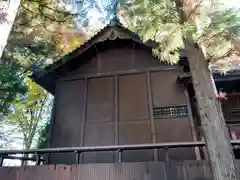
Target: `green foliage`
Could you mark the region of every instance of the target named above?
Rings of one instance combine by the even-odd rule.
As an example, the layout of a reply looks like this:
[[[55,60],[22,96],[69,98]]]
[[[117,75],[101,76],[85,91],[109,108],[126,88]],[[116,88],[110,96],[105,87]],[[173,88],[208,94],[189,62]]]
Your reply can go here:
[[[215,61],[213,62],[219,61],[223,61],[228,62],[230,59],[232,54],[235,53],[239,52],[239,49],[234,45],[233,41],[239,41],[240,37],[240,17],[239,17],[234,9],[228,9],[226,10],[216,11],[213,13],[209,14],[211,21],[207,26],[203,28],[202,33],[197,37],[198,43],[204,45],[207,49],[207,55],[209,59]]]
[[[206,58],[213,63],[226,64],[221,67],[231,67],[227,64],[232,60],[232,56],[239,54],[240,50],[239,46],[240,32],[240,17],[236,9],[224,9],[219,5],[220,1],[214,1],[211,5],[205,0],[200,1],[194,6],[194,10],[185,16],[189,20],[183,24],[180,20],[177,9],[177,1],[163,0],[149,0],[139,1],[141,0],[127,1],[122,0],[119,9],[120,16],[126,16],[122,18],[125,24],[133,30],[141,35],[144,41],[152,39],[159,43],[158,49],[153,49],[153,54],[163,60],[172,63],[176,63],[179,58],[179,49],[183,48],[184,46],[182,37],[184,37],[186,33],[190,33],[194,38],[195,42],[206,47]],[[194,19],[198,19],[198,32],[193,20]],[[227,69],[220,69],[224,71]]]
[[[148,0],[142,1],[136,0],[129,3],[123,2],[120,6],[119,10],[120,16],[123,10],[126,15],[130,14],[130,16],[135,18],[136,23],[131,25],[126,25],[131,29],[141,35],[144,41],[152,39],[159,43],[158,49],[153,49],[153,55],[158,57],[162,60],[172,63],[176,63],[179,56],[178,49],[183,46],[183,42],[181,38],[182,34],[182,27],[179,23],[179,20],[175,4],[169,1],[163,0],[150,1]],[[126,8],[130,6],[132,8]],[[161,48],[161,51],[157,50]]]
[[[37,65],[43,64],[43,66],[53,62],[66,53],[74,49],[82,44],[85,40],[85,36],[82,30],[78,29],[75,21],[76,15],[70,11],[65,8],[67,6],[63,5],[61,6],[58,1],[48,0],[22,0],[20,7],[11,32],[8,41],[8,43],[5,49],[5,53],[8,60],[16,61],[26,68],[29,68],[32,64]]]
[[[25,148],[30,148],[38,137],[43,128],[45,128],[46,122],[51,117],[49,117],[51,106],[49,94],[26,77],[34,70],[37,70],[56,60],[64,54],[78,47],[84,42],[86,37],[81,29],[77,28],[75,20],[77,14],[74,14],[65,8],[66,6],[57,1],[49,0],[22,0],[6,46],[1,60],[0,69],[0,117],[7,127],[10,123],[14,128],[14,133],[19,133],[22,135]],[[8,134],[1,134],[9,140],[11,134],[7,133]]]
[[[0,123],[0,130],[1,128],[0,135],[0,149],[9,148],[11,147],[11,143],[15,142],[14,141],[14,139],[8,137],[11,137],[13,134],[13,132],[11,128],[12,128],[10,123],[9,125],[8,123],[8,128],[6,128],[6,124],[2,121]]]
[[[0,88],[1,92],[0,97],[0,115],[8,115],[10,103],[19,96],[24,96],[26,92],[30,90],[25,82],[26,73],[31,73],[32,67],[36,67],[42,64],[47,64],[53,62],[51,61],[61,54],[62,50],[58,48],[52,39],[55,37],[52,32],[48,32],[48,27],[53,24],[60,24],[60,21],[69,24],[73,22],[73,17],[62,8],[57,8],[57,2],[49,0],[32,0],[34,1],[26,0],[22,0],[21,4],[6,46],[1,58],[0,69]]]
[[[50,107],[50,102],[48,93],[46,92],[39,86],[27,78],[26,81],[27,86],[28,84],[29,90],[25,96],[21,96],[21,97],[15,99],[12,103],[12,113],[8,116],[7,120],[13,124],[16,124],[16,130],[22,134],[23,138],[24,148],[29,149],[31,146],[33,142],[44,127],[48,117],[47,115],[50,114],[49,105]]]
[[[44,128],[40,131],[38,141],[37,147],[38,149],[47,148],[47,144],[49,140],[50,125],[51,124],[47,123]]]
[[[24,79],[23,75],[20,70],[21,68],[18,64],[9,61],[7,62],[2,61],[0,64],[0,90],[0,115],[1,121],[4,115],[8,114],[9,110],[10,103],[17,97],[26,93],[27,91],[27,87],[25,83],[24,84]]]
[[[0,91],[1,89],[0,98],[0,116],[4,116],[8,114],[10,109],[9,108],[13,100],[19,96],[24,96],[30,90],[28,86],[25,82],[27,73],[31,73],[32,66],[36,66],[40,64],[47,64],[46,59],[51,59],[57,56],[60,51],[57,49],[55,44],[48,39],[44,38],[43,34],[39,33],[44,26],[44,19],[37,10],[38,6],[34,10],[34,17],[28,10],[23,8],[25,6],[31,9],[37,1],[34,2],[32,1],[23,0],[14,24],[6,46],[4,50],[3,54],[1,58],[0,69]],[[39,34],[36,36],[33,34]],[[37,26],[37,22],[39,23]]]
[[[82,31],[80,31],[80,36],[76,29],[75,34],[79,36],[74,39],[72,34],[66,31],[66,27],[71,27],[73,30],[76,26],[74,21],[75,15],[66,10],[64,6],[59,6],[58,1],[46,0],[22,0],[21,4],[6,46],[2,58],[1,57],[2,63],[0,64],[1,76],[0,74],[1,87],[7,87],[7,89],[1,91],[0,108],[0,113],[5,114],[8,112],[9,103],[18,95],[24,95],[28,88],[24,84],[25,79],[23,75],[26,73],[31,73],[32,68],[38,68],[47,64],[51,63],[64,53],[70,51],[80,45],[82,43],[75,43],[75,39],[81,39]],[[67,35],[66,45],[68,49],[60,44]],[[67,37],[71,34],[71,38]],[[64,25],[64,31],[62,28]]]

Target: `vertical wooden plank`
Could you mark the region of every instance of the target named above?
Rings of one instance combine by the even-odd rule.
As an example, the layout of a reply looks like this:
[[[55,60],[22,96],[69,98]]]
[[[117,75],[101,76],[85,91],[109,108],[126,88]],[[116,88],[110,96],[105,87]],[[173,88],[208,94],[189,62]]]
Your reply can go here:
[[[152,143],[151,130],[148,102],[147,85],[146,77],[146,73],[138,73],[140,74],[127,75],[123,75],[119,76],[119,144],[133,144]],[[127,162],[140,161],[153,161],[153,150],[127,150],[122,153],[123,161]]]
[[[150,121],[140,121],[136,122],[123,122],[119,123],[119,144],[125,145],[128,144],[139,144],[150,143],[152,142],[151,135],[150,131],[151,133]],[[145,150],[124,150],[122,154],[122,158],[123,162],[146,162],[153,161],[154,157],[153,156],[153,151],[149,149]]]
[[[212,175],[209,164],[207,161],[203,161],[199,160],[200,161],[187,161],[184,163],[183,164],[186,174],[186,178],[187,176],[189,180],[201,179],[204,180],[212,180]]]
[[[36,166],[14,167],[4,167],[0,168],[0,180],[134,180],[154,180],[158,179],[165,180],[212,180],[212,175],[210,167],[208,161],[185,161],[183,162],[172,162],[166,163],[162,162],[125,163],[118,164],[116,163],[108,164],[100,163],[94,164],[66,165],[52,165]],[[237,160],[236,164],[240,165],[239,160]]]
[[[0,167],[0,180],[17,180],[17,172],[18,168],[14,167]]]
[[[149,114],[150,120],[151,130],[152,142],[155,143],[156,143],[156,138],[155,125],[153,113],[153,109],[152,94],[151,83],[150,74],[148,71],[146,74],[147,80],[146,78],[147,82],[147,90],[148,98]],[[154,161],[158,161],[158,156],[157,149],[154,149]]]
[[[88,80],[86,77],[84,80],[84,98],[83,102],[84,100],[83,107],[82,119],[81,134],[81,139],[80,146],[84,146],[85,132],[86,118],[86,114],[87,100],[88,84]],[[83,163],[83,153],[81,153],[80,156],[80,163]]]
[[[16,180],[45,180],[49,179],[50,180],[54,180],[55,169],[53,165],[46,165],[42,166],[29,166],[18,168],[17,169],[17,176]],[[14,180],[16,179],[11,179],[7,178],[7,180]]]
[[[186,99],[185,101],[184,93],[182,88],[179,88],[178,84],[176,83],[176,79],[177,75],[175,72],[171,71],[159,71],[157,72],[151,72],[151,80],[152,86],[153,102],[153,106],[155,107],[159,107],[170,106],[186,104]]]
[[[114,77],[112,76],[106,76],[108,77],[93,78],[89,79],[88,82],[87,106],[86,117],[86,123],[99,123],[110,122],[114,122],[114,115],[113,117],[114,109],[114,97],[113,99],[114,93]]]
[[[203,179],[204,177],[204,173],[203,175],[202,168],[203,166],[200,160],[199,163],[196,161],[191,161],[193,162],[186,163],[184,164],[184,168],[187,179],[192,180],[199,179]]]
[[[174,162],[171,162],[167,163],[166,161],[165,165],[166,175],[167,178],[165,179],[170,180],[188,180],[183,178],[184,177],[183,173],[182,166],[179,166],[178,163]]]
[[[236,166],[237,170],[238,168],[238,174],[240,180],[240,160],[238,159],[235,160]]]
[[[81,139],[80,146],[83,146],[84,144],[84,137],[85,131],[84,133],[86,121],[86,114],[87,98],[88,84],[88,80],[89,79],[85,78],[84,83],[84,97],[83,101],[84,101],[83,105],[84,103],[83,108],[82,119],[81,134]]]
[[[182,172],[182,177],[178,179],[190,180],[190,178],[188,174],[188,170],[187,172],[188,168],[187,170],[188,164],[189,163],[184,164],[184,163],[181,164],[180,164],[179,163],[178,168],[179,166],[180,165]],[[194,171],[193,173],[195,173]]]
[[[125,163],[121,164],[120,163],[117,167],[116,165],[116,172],[117,180],[147,180],[146,175],[146,168],[145,163],[128,163],[124,164]]]
[[[114,123],[112,122],[106,122],[102,123],[87,123],[86,126],[85,131],[86,131],[85,135],[85,139],[84,146],[99,146],[114,145]],[[114,156],[115,151],[104,151],[100,152],[85,152],[84,155],[84,163],[112,163],[115,161]]]
[[[53,180],[55,171],[55,166],[53,165],[48,165],[46,166],[37,166],[35,170],[35,171],[34,175],[33,173],[30,180],[34,180],[33,177],[37,177],[36,180]]]
[[[119,76],[119,121],[134,121],[145,120],[149,120],[148,99],[147,94],[146,75],[145,73],[141,73],[139,74],[123,75]]]
[[[118,77],[116,74],[114,77],[114,114],[115,130],[115,145],[118,145],[118,135],[119,137],[118,132],[118,116],[119,118],[118,111],[118,98],[119,100],[118,95]]]
[[[53,132],[53,128],[56,116],[56,107],[58,92],[58,80],[56,83],[55,96],[54,96],[52,109],[51,116],[50,126],[49,133],[49,139],[47,143],[47,148],[51,148],[52,144]],[[46,156],[46,164],[49,164],[50,160],[50,154],[49,154],[45,155],[44,154],[44,158]]]
[[[172,71],[160,71],[158,72],[151,72],[150,74],[152,93],[153,98],[152,99],[153,107],[169,107],[177,105],[186,105],[186,99],[184,94],[184,90],[177,85],[176,80],[176,73]],[[190,128],[189,119],[188,117],[174,117],[172,118],[166,118],[158,119],[154,120],[156,139],[156,141],[160,143],[165,142],[172,142],[179,141],[177,142],[186,141],[191,141],[193,140]],[[169,149],[169,160],[177,160],[196,159],[196,154],[195,156],[194,148],[175,148],[173,149]],[[164,152],[163,150],[159,150],[158,160],[164,160],[164,155],[163,157]],[[169,129],[171,129],[171,133],[169,133]]]
[[[209,161],[205,161],[207,160],[203,161],[202,159],[201,163],[202,161],[202,172],[205,179],[206,177],[206,180],[212,180],[213,176],[212,178],[212,173],[209,165]]]
[[[126,47],[121,47],[119,50],[119,47],[111,49],[107,51],[105,51],[99,50],[101,54],[100,53],[101,67],[98,72],[101,73],[105,73],[110,72],[114,73],[118,71],[132,70],[135,69],[133,62],[132,55],[132,48],[128,47],[124,46]]]
[[[67,81],[59,81],[57,93],[58,93],[56,101],[56,111],[54,123],[53,128],[52,143],[52,147],[73,147],[80,146],[81,138],[81,132],[80,132],[82,124],[82,120],[83,108],[84,104],[82,100],[84,97],[84,78],[79,80]],[[75,158],[74,153],[61,153],[57,154],[52,152],[50,160],[50,163],[57,164],[71,164],[75,163]]]
[[[187,90],[185,87],[184,92],[187,104],[188,114],[188,115],[190,126],[192,137],[194,141],[198,141],[196,128],[195,125],[192,112],[191,104],[189,95]],[[195,148],[196,158],[197,160],[201,160],[201,157],[199,147],[195,147],[194,150]]]
[[[115,145],[115,132],[114,101],[114,76],[108,76],[106,77],[94,78],[88,79],[86,111],[86,120],[84,136],[84,146],[96,146]],[[109,163],[114,161],[114,152],[109,152],[105,151],[103,152],[87,152],[83,153],[84,155],[84,163]]]
[[[148,167],[147,173],[148,175],[148,179],[146,180],[156,180],[158,179],[163,180],[167,180],[166,177],[167,179],[166,174],[166,170],[165,163],[163,162],[159,162],[155,163],[157,162],[152,163],[150,162],[151,163],[146,163]]]
[[[72,169],[72,173],[71,180],[116,180],[116,177],[115,168],[114,164],[86,164],[82,165],[78,165],[73,167]]]
[[[56,89],[55,96],[53,100],[53,103],[51,115],[50,127],[49,132],[49,141],[47,143],[47,148],[50,148],[51,146],[52,137],[53,129],[54,122],[55,118],[56,108],[56,101],[57,91],[57,87]]]
[[[118,96],[119,98],[118,93],[118,75],[115,75],[114,78],[114,121],[115,125],[114,125],[115,141],[115,145],[118,145],[119,144],[118,140],[119,142],[119,121],[118,108],[119,110],[118,105],[118,98],[119,100]],[[116,163],[119,159],[120,154],[118,150],[115,154],[116,154]]]
[[[54,177],[53,175],[53,180],[70,180],[71,178],[72,169],[71,167],[73,166],[61,165],[57,165],[56,167],[55,165]]]

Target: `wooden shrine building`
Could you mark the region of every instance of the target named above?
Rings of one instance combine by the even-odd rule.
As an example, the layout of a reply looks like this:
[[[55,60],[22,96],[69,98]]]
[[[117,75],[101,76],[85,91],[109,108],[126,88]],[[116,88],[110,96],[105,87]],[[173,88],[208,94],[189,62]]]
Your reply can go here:
[[[9,171],[9,169],[0,169],[5,179],[14,180],[9,174],[13,177],[21,177],[17,180],[25,180],[32,172],[31,180],[38,176],[61,180],[101,180],[105,179],[112,180],[118,179],[127,180],[137,179],[152,180],[160,179],[167,180],[194,180],[199,179],[208,180],[212,178],[208,164],[208,156],[206,151],[194,96],[194,92],[187,62],[181,59],[179,65],[172,65],[166,64],[152,56],[152,49],[157,43],[150,41],[143,43],[139,36],[117,23],[110,23],[83,45],[56,62],[48,66],[43,70],[34,73],[31,78],[40,85],[55,96],[50,129],[50,138],[48,144],[48,149],[21,151],[0,151],[0,159],[6,158],[3,154],[8,155],[16,153],[33,153],[36,157],[36,164],[43,166]],[[240,139],[240,71],[235,71],[223,76],[217,72],[214,75],[217,87],[228,93],[229,100],[223,102],[223,106],[230,137],[234,140]],[[233,144],[236,158],[239,158],[238,147]],[[46,153],[49,157],[44,160]],[[73,166],[76,162],[80,166]],[[60,164],[65,164],[63,168]]]

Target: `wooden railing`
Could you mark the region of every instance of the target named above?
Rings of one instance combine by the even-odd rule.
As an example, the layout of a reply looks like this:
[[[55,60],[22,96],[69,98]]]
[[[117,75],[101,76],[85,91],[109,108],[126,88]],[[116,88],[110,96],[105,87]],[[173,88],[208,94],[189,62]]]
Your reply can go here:
[[[146,144],[124,145],[102,146],[79,147],[71,147],[53,148],[39,149],[17,150],[0,150],[0,166],[4,165],[3,164],[4,159],[18,159],[22,161],[22,164],[24,164],[24,161],[34,161],[36,165],[39,165],[44,161],[43,156],[46,155],[60,153],[75,153],[76,156],[75,161],[76,165],[81,163],[81,154],[84,152],[91,152],[110,151],[114,151],[118,152],[117,161],[115,162],[121,163],[122,161],[122,152],[128,150],[133,150],[160,149],[164,149],[165,158],[165,162],[168,162],[169,160],[168,150],[171,149],[175,148],[194,147],[203,147],[205,146],[205,142],[201,141],[196,141],[194,142],[178,142],[160,143]],[[233,149],[236,145],[240,145],[240,140],[232,140],[231,143],[233,145]],[[22,156],[20,157],[12,156],[17,154],[21,154]],[[45,162],[46,165],[49,162]],[[34,155],[30,157],[29,155]]]
[[[14,167],[4,167],[0,168],[0,180],[213,180],[211,169],[208,161],[183,161],[181,162],[164,162],[122,163],[117,164],[113,163],[84,164],[76,165],[52,165],[36,166]],[[235,161],[239,172],[240,166],[240,161]]]

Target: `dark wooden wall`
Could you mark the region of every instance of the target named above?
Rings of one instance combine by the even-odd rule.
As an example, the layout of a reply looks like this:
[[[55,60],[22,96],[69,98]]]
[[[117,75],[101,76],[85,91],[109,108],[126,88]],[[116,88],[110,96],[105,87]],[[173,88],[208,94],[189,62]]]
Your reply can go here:
[[[153,114],[153,108],[158,107],[166,107],[178,105],[187,105],[187,98],[184,93],[184,88],[180,87],[176,82],[178,71],[175,67],[163,64],[152,57],[151,52],[145,50],[133,44],[118,48],[112,48],[104,50],[99,49],[98,55],[83,65],[77,67],[74,71],[67,73],[58,81],[55,99],[56,99],[55,116],[53,123],[51,143],[51,147],[86,146],[98,146],[124,144],[137,144],[161,142],[186,141],[193,141],[193,131],[190,124],[191,118],[185,117],[154,119]],[[143,161],[163,160],[163,151],[142,150],[140,151],[124,151],[122,160],[126,162]],[[84,153],[83,160],[84,163],[107,162],[115,162],[115,152]],[[195,157],[193,149],[179,149],[170,151],[169,155],[171,160],[195,159]],[[63,163],[67,164],[74,163],[74,156],[65,156],[51,156],[51,163]]]

